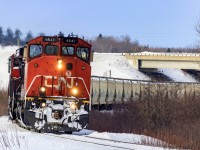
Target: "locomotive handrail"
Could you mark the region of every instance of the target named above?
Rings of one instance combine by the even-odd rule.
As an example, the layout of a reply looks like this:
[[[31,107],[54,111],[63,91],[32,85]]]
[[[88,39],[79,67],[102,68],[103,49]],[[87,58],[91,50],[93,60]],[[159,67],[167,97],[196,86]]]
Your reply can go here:
[[[135,82],[133,81],[138,82],[144,82],[151,83],[155,83],[160,84],[158,83],[165,84],[200,84],[200,82],[181,82],[167,81],[157,81],[143,80],[130,79],[116,78],[110,77],[96,76],[90,76],[93,78],[103,79],[107,79],[108,81],[108,79],[115,80],[128,81]]]
[[[21,79],[21,77],[15,78],[17,77],[13,77],[12,80],[15,80],[13,81]],[[16,93],[17,91],[20,86],[18,86],[18,88],[16,89]]]
[[[22,77],[15,78],[17,77],[13,77],[12,80],[15,80],[13,81],[18,80]]]

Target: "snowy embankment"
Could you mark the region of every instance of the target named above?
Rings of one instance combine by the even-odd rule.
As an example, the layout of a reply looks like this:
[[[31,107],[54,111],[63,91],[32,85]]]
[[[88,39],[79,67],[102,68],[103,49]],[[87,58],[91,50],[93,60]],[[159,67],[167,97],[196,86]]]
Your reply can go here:
[[[34,150],[38,149],[47,150],[56,150],[54,149],[65,150],[67,149],[72,150],[78,150],[82,149],[87,150],[101,150],[106,148],[111,149],[123,149],[146,150],[162,150],[165,148],[149,146],[141,145],[142,144],[150,142],[153,143],[162,143],[161,141],[142,135],[129,134],[121,133],[123,134],[117,133],[108,133],[106,132],[100,133],[93,131],[87,130],[83,130],[80,132],[73,133],[73,135],[59,134],[52,134],[48,133],[48,134],[37,133],[20,128],[20,127],[8,120],[8,117],[0,117],[0,128],[1,126],[0,133],[0,150],[14,150],[18,149],[25,150]],[[131,143],[118,143],[116,141],[129,142]],[[113,140],[116,142],[114,142],[106,140],[106,139]],[[120,146],[122,148],[116,148]],[[105,140],[101,140],[101,139],[105,139]]]
[[[18,47],[16,46],[12,46],[2,47],[0,44],[0,88],[5,87],[3,88],[7,88],[9,78],[8,69],[8,60],[9,56],[10,56],[16,52],[14,51],[18,49]]]
[[[150,78],[141,72],[140,72],[132,67],[126,58],[121,54],[123,53],[94,53],[94,56],[92,64],[91,62],[92,70],[92,75],[98,76],[102,76],[118,78],[130,79],[143,80],[150,80]]]
[[[145,80],[150,80],[150,78],[148,76],[132,67],[130,63],[122,54],[123,53],[94,53],[94,60],[91,64],[92,68],[92,75],[98,76],[102,76],[111,77],[128,79]],[[176,82],[198,82],[196,79],[189,74],[179,69],[172,69],[164,68],[162,69],[158,69],[158,73],[159,72],[167,76]]]
[[[173,81],[180,82],[200,82],[198,81],[193,77],[189,74],[179,69],[174,69],[164,68],[162,69],[158,69],[158,73],[159,72],[167,76],[173,80]]]

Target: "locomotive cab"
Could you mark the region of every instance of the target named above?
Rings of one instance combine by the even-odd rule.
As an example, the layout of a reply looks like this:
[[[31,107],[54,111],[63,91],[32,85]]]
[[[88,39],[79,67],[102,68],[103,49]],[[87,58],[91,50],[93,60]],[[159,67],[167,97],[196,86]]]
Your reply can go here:
[[[9,113],[11,118],[17,120],[23,126],[34,129],[38,131],[62,131],[67,132],[78,131],[86,127],[88,123],[90,103],[90,87],[91,69],[90,65],[91,51],[91,45],[82,39],[74,36],[70,36],[66,37],[62,36],[41,36],[27,42],[26,46],[16,51],[16,54],[11,56],[9,59],[10,76],[9,93]],[[18,69],[17,74],[14,69],[16,66]]]

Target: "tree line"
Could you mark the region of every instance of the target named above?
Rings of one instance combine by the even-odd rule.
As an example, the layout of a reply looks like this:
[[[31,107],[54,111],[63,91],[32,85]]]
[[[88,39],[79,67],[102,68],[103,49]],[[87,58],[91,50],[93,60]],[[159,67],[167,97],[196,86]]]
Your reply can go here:
[[[12,30],[11,28],[7,28],[5,31],[5,33],[2,27],[0,27],[0,45],[5,46],[11,46],[16,45],[20,46],[25,44],[28,41],[33,38],[33,35],[31,31],[28,32],[24,38],[22,38],[22,33],[20,29],[18,29]]]
[[[111,36],[104,36],[101,34],[100,34],[95,38],[91,41],[91,42],[93,49],[93,51],[97,52],[112,53],[116,53],[123,52],[130,53],[136,51],[142,47],[137,40],[133,41],[131,41],[131,39],[128,35],[119,37],[119,38]]]
[[[122,36],[118,37],[110,36],[103,36],[100,32],[100,34],[92,39],[89,40],[92,45],[92,48],[94,52],[105,53],[131,53],[148,51],[151,52],[200,52],[200,46],[196,46],[188,48],[167,48],[155,47],[151,47],[148,45],[144,45],[140,44],[138,40],[134,40],[134,41],[127,35]],[[23,34],[20,29],[18,29],[12,30],[11,28],[7,28],[4,32],[2,27],[0,25],[0,45],[5,46],[11,46],[16,45],[21,46],[25,44],[28,41],[34,38],[34,37],[31,31],[27,32],[23,39],[22,37]],[[196,28],[197,34],[198,32],[200,36],[200,22],[198,22]],[[37,35],[45,35],[44,33],[40,33]]]
[[[91,41],[92,47],[94,52],[105,53],[132,53],[148,51],[149,52],[173,52],[180,53],[184,52],[185,53],[189,53],[200,52],[200,47],[198,46],[191,47],[187,48],[188,47],[183,48],[179,48],[155,47],[151,47],[148,45],[144,45],[140,44],[138,40],[132,41],[131,39],[128,35],[119,37],[108,36],[104,36],[101,34],[100,33],[97,37],[92,40]],[[199,34],[200,32],[200,24],[199,26]]]

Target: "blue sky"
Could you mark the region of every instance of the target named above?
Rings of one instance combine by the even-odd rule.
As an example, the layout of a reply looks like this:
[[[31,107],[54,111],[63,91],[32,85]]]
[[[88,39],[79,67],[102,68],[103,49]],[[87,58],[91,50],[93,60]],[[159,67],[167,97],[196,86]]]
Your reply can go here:
[[[6,30],[7,26],[13,29],[19,28],[24,34],[31,30],[34,35],[36,35],[41,32],[50,35],[54,35],[61,31],[67,34],[72,32],[81,36],[84,36],[88,38],[93,38],[99,34],[108,35],[119,37],[125,35],[129,35],[132,40],[138,40],[140,44],[156,47],[182,47],[193,46],[200,39],[195,30],[195,25],[198,19],[200,20],[200,0],[123,0],[46,0],[1,0],[0,9],[0,25]]]

